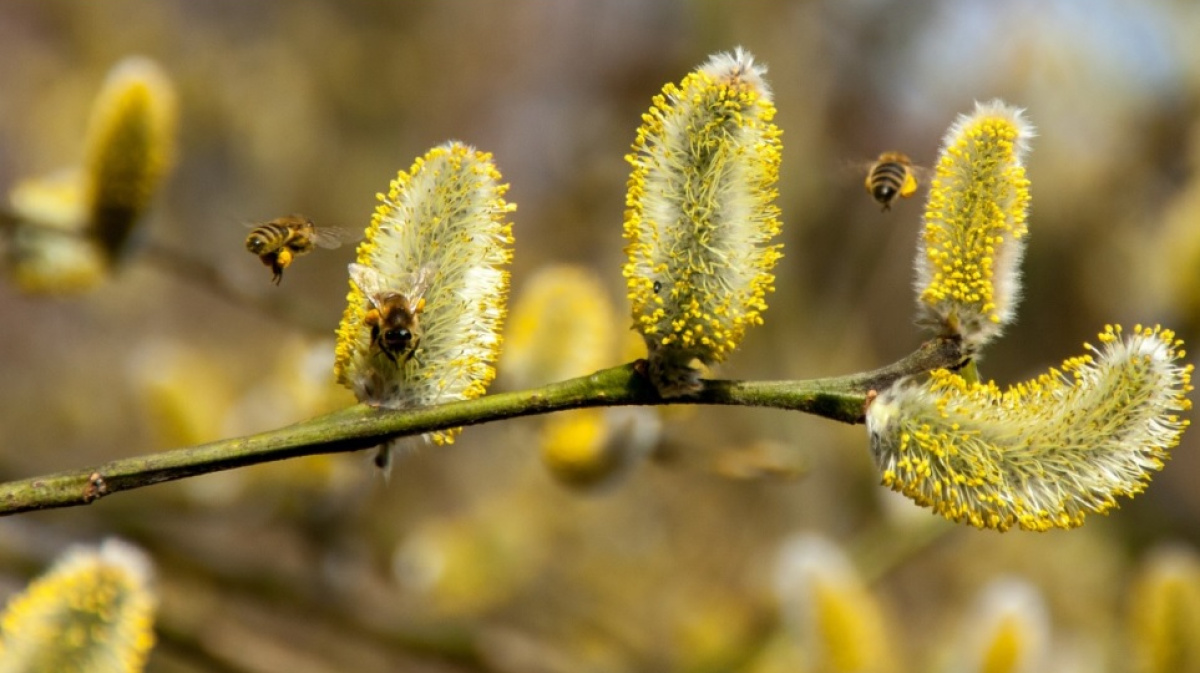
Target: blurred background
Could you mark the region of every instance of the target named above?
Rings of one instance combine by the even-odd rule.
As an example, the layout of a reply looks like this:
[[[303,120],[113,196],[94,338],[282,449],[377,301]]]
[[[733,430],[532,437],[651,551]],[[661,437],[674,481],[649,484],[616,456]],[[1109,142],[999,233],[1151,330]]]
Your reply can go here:
[[[892,149],[927,167],[954,116],[996,96],[1024,108],[1039,132],[1028,167],[1033,193],[1024,295],[1017,324],[987,354],[982,373],[1004,384],[1029,378],[1073,355],[1108,322],[1168,324],[1192,345],[1200,340],[1200,7],[1184,0],[1020,0],[1006,3],[586,1],[389,3],[350,1],[19,0],[0,3],[0,188],[79,162],[89,109],[109,68],[128,55],[150,56],[172,77],[179,95],[178,158],[138,233],[142,240],[184,253],[213,277],[135,250],[115,276],[86,294],[38,297],[0,283],[0,479],[11,480],[278,427],[354,402],[332,383],[332,338],[343,308],[353,244],[300,258],[275,288],[268,269],[244,249],[245,224],[301,212],[320,224],[362,231],[388,182],[432,146],[454,138],[493,153],[516,205],[513,313],[548,266],[570,263],[586,291],[552,313],[580,312],[583,370],[632,360],[621,269],[626,153],[651,98],[717,52],[743,46],[768,66],[785,147],[780,186],[785,252],[765,323],[715,375],[743,379],[814,378],[874,369],[908,354],[925,338],[913,322],[912,263],[925,191],[881,214],[854,167]],[[406,450],[385,484],[363,453],[290,461],[119,494],[90,506],[0,519],[0,603],[69,544],[119,536],[145,548],[158,567],[161,605],[152,671],[765,671],[787,636],[787,602],[775,579],[780,550],[795,534],[816,534],[843,548],[880,607],[898,652],[886,670],[937,670],[976,594],[998,576],[1021,576],[1044,598],[1056,671],[1131,670],[1127,626],[1132,578],[1152,548],[1200,542],[1200,492],[1193,486],[1200,436],[1192,433],[1144,495],[1072,532],[995,534],[947,524],[878,487],[864,428],[770,410],[677,408],[623,417],[582,418],[566,429],[535,418],[471,428],[451,447]],[[552,451],[563,442],[591,443],[604,468],[564,470]],[[505,361],[497,388],[547,383],[560,371]],[[541,320],[534,300],[510,324]]]

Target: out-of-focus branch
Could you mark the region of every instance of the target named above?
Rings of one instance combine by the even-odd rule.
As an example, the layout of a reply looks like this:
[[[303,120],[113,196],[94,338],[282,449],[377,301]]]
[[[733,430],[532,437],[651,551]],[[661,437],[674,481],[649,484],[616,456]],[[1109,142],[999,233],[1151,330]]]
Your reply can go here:
[[[184,251],[153,241],[142,243],[138,252],[140,258],[160,272],[178,278],[231,304],[274,319],[285,325],[296,327],[315,334],[331,334],[333,325],[315,320],[313,312],[276,297],[268,297],[250,294],[241,287],[230,282],[217,267]]]
[[[162,274],[174,277],[230,304],[278,321],[282,324],[316,334],[330,334],[335,325],[317,320],[312,311],[278,296],[271,297],[247,292],[241,285],[233,283],[217,266],[185,250],[153,240],[140,241],[122,263],[143,262]],[[90,236],[89,232],[54,228],[33,222],[23,221],[12,212],[0,206],[0,243],[21,228],[42,229],[61,236],[78,237]]]
[[[962,356],[958,340],[932,340],[904,359],[875,371],[841,377],[800,381],[704,381],[700,393],[681,398],[663,399],[645,377],[644,360],[531,390],[495,394],[472,400],[410,410],[387,410],[358,405],[283,428],[253,435],[109,462],[103,465],[0,484],[0,515],[88,504],[108,494],[208,473],[302,456],[360,450],[398,437],[416,435],[438,430],[583,407],[676,404],[700,404],[758,406],[800,411],[848,423],[862,423],[868,392],[883,389],[901,377],[961,364]]]

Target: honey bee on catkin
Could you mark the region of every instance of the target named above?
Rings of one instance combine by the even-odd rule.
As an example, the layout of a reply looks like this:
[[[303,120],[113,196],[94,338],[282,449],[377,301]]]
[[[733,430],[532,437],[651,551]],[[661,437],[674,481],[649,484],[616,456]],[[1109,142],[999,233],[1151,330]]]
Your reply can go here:
[[[425,307],[424,295],[428,288],[433,269],[427,265],[418,270],[404,288],[390,288],[382,274],[372,268],[352,262],[349,266],[352,280],[366,296],[371,306],[364,319],[371,332],[371,348],[381,352],[398,366],[403,366],[414,356],[423,335],[419,315]]]

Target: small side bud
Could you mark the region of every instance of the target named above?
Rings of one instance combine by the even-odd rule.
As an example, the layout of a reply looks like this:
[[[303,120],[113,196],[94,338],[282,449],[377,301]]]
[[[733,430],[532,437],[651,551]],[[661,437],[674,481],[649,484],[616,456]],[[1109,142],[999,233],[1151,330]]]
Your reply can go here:
[[[997,101],[977,105],[973,114],[960,116],[946,133],[929,192],[922,234],[916,258],[916,292],[923,319],[942,335],[960,335],[967,349],[976,350],[1000,334],[1013,319],[1020,294],[1020,265],[1028,232],[1026,220],[1029,201],[1029,185],[1023,163],[1035,130],[1025,119],[1022,110]]]
[[[338,381],[352,390],[360,401],[399,410],[479,397],[495,377],[494,365],[501,342],[500,332],[505,314],[513,239],[508,216],[516,207],[502,198],[507,189],[489,155],[460,143],[450,142],[433,149],[393,180],[388,194],[378,196],[381,201],[358,249],[357,263],[351,265],[351,281],[347,307],[339,327],[334,369]],[[451,443],[459,429],[432,432],[428,438],[438,444]],[[377,463],[387,466],[386,454]]]
[[[781,255],[781,245],[769,243],[780,232],[779,208],[774,204],[781,153],[780,131],[771,121],[775,112],[763,67],[739,47],[733,54],[719,53],[677,85],[667,84],[644,119],[627,160],[633,167],[628,184],[624,230],[629,258],[624,268],[635,329],[642,333],[649,350],[650,377],[662,395],[672,398],[699,390],[699,373],[692,363],[717,364],[739,345],[748,326],[761,324],[767,293],[773,290],[773,267]]]
[[[111,262],[119,260],[134,229],[171,165],[174,153],[176,117],[176,98],[172,81],[152,59],[133,56],[120,62],[112,70],[94,105],[87,134],[84,166],[91,233]]]
[[[884,484],[950,520],[1003,531],[1015,526],[1036,531],[1080,526],[1089,512],[1104,513],[1117,505],[1117,497],[1132,497],[1144,490],[1153,472],[1160,469],[1188,425],[1178,412],[1190,409],[1192,365],[1184,365],[1182,344],[1169,329],[1136,327],[1126,336],[1120,327],[1108,326],[1091,353],[1067,359],[1060,368],[1001,392],[994,383],[971,383],[948,370],[936,370],[924,384],[901,381],[878,396],[865,413],[873,454]]]
[[[151,590],[152,572],[150,561],[142,552],[127,544],[109,539],[97,549],[73,549],[64,554],[51,569],[10,602],[0,623],[0,673],[24,671],[87,671],[95,673],[135,673],[142,670],[154,641],[153,618],[157,602]]]

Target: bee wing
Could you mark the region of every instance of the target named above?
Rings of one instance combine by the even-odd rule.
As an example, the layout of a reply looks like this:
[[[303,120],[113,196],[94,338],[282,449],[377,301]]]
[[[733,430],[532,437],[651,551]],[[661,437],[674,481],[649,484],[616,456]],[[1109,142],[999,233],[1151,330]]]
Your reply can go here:
[[[925,184],[931,181],[936,174],[936,172],[934,168],[914,164],[909,166],[909,170],[913,173],[915,179],[921,184]]]
[[[240,220],[241,226],[252,229],[267,225],[290,226],[299,226],[308,222],[306,217],[299,215],[289,215],[266,220]]]
[[[348,229],[337,227],[315,227],[311,239],[319,246],[326,249],[335,249],[341,246],[343,243],[352,239],[353,233]]]
[[[385,278],[375,269],[356,263],[351,263],[348,268],[352,282],[366,295],[371,304],[378,308],[379,304],[378,297],[389,291],[387,287]]]
[[[421,266],[417,271],[413,272],[406,297],[411,304],[415,305],[419,303],[428,289],[434,275],[437,269],[436,265],[428,263]]]
[[[869,193],[871,190],[871,173],[879,161],[874,159],[843,159],[837,162],[836,172],[840,179],[848,180],[853,179],[859,181]]]
[[[861,178],[867,175],[877,162],[873,160],[843,159],[837,162],[836,171],[839,175],[848,176],[852,176]]]

